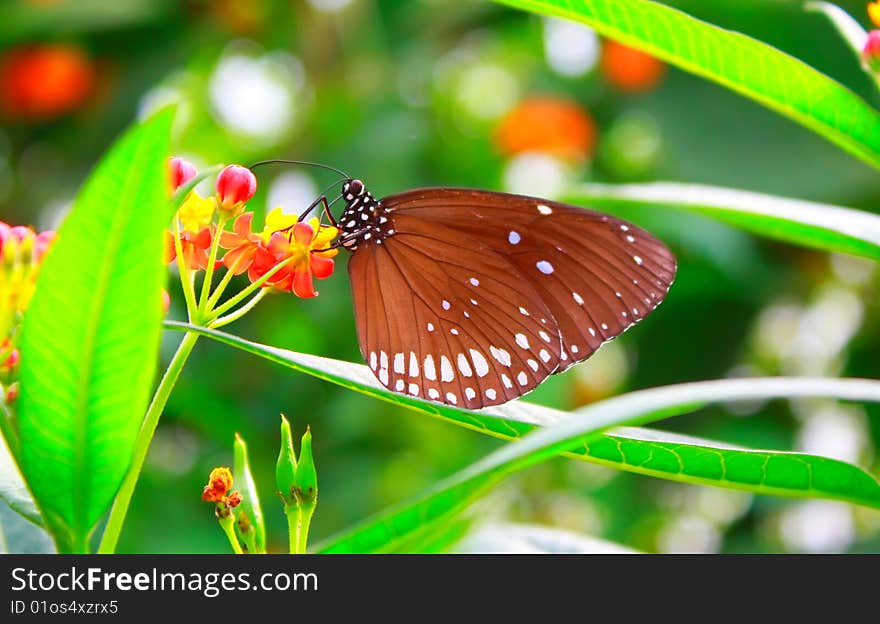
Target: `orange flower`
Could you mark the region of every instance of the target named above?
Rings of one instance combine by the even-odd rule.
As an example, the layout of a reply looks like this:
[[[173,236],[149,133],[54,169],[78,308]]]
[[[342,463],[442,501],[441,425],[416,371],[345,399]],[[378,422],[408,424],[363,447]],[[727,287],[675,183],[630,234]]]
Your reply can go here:
[[[523,101],[505,116],[498,128],[495,137],[498,147],[508,156],[530,151],[539,151],[573,159],[588,157],[592,154],[595,143],[596,131],[594,122],[585,109],[575,102],[553,97],[534,97]]]
[[[324,279],[330,276],[334,269],[333,257],[338,253],[338,249],[327,249],[339,231],[334,227],[322,226],[316,217],[307,223],[296,223],[289,234],[278,232],[272,234],[267,245],[258,248],[248,274],[253,283],[282,261],[288,263],[270,278],[267,285],[282,291],[290,291],[300,297],[309,298],[317,296],[318,292],[314,289],[313,278]]]
[[[212,242],[212,229],[209,225],[198,232],[184,231],[180,234],[181,251],[185,266],[191,270],[205,270],[209,260],[209,252]],[[168,263],[175,261],[177,254],[173,236],[169,231],[166,236],[166,252],[165,257]]]
[[[241,215],[236,219],[233,225],[233,232],[223,231],[220,236],[219,247],[229,250],[223,257],[223,264],[237,275],[245,272],[251,267],[262,239],[259,235],[252,232],[251,227],[253,216],[252,211]]]
[[[648,54],[613,40],[605,40],[601,61],[602,72],[608,82],[622,91],[631,92],[640,92],[649,90],[656,86],[663,75],[665,70],[665,65],[658,59]]]

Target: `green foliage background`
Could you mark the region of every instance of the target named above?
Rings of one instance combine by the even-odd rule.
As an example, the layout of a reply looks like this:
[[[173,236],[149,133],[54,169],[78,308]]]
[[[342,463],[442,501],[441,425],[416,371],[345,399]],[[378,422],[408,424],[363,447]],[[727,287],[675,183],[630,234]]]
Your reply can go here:
[[[513,75],[521,95],[554,94],[578,100],[598,122],[601,155],[571,180],[608,183],[665,180],[733,187],[874,211],[880,192],[875,171],[807,130],[719,86],[669,67],[659,88],[638,96],[618,93],[596,72],[577,78],[562,78],[545,63],[540,18],[484,2],[403,2],[355,0],[340,14],[319,11],[309,2],[256,1],[237,19],[231,2],[137,0],[107,13],[100,2],[77,2],[78,9],[49,20],[25,2],[8,3],[0,12],[0,43],[67,41],[83,46],[102,68],[101,95],[79,112],[48,124],[6,123],[0,131],[0,219],[52,226],[98,157],[131,119],[168,98],[179,103],[173,150],[204,165],[278,157],[318,160],[360,176],[378,196],[415,186],[442,184],[502,189],[506,161],[491,141],[496,123],[467,116],[458,97],[439,76],[465,50]],[[288,415],[297,431],[311,424],[322,493],[311,533],[318,540],[413,495],[505,443],[307,377],[208,340],[200,340],[169,402],[123,532],[119,552],[225,552],[227,545],[199,494],[211,467],[231,464],[234,433],[245,438],[265,511],[269,550],[285,548],[285,521],[272,491],[279,411]],[[680,273],[669,298],[649,319],[619,339],[628,372],[612,392],[730,375],[737,371],[769,375],[787,372],[784,359],[762,342],[761,323],[771,306],[786,305],[802,314],[830,288],[844,289],[858,300],[862,316],[858,331],[841,349],[827,374],[880,378],[877,274],[852,282],[863,265],[830,260],[827,254],[755,238],[740,230],[673,210],[620,207],[615,210],[668,240],[680,258]],[[480,505],[482,516],[560,527],[649,551],[662,550],[676,526],[710,538],[693,546],[730,552],[798,550],[790,518],[801,502],[672,483],[559,458],[514,476]],[[682,0],[668,3],[717,25],[747,33],[799,58],[877,104],[876,90],[824,17],[803,12],[797,2]],[[209,102],[210,81],[220,58],[232,49],[252,55],[290,54],[300,74],[291,129],[260,141],[224,127]],[[273,296],[228,331],[262,343],[349,361],[360,361],[343,262],[332,279],[319,283],[320,298],[309,301]],[[715,406],[662,423],[666,429],[755,448],[798,449],[807,423],[802,412],[781,401],[734,410]],[[633,177],[614,162],[607,139],[621,119],[637,114],[657,125],[663,155],[648,172]],[[548,381],[528,400],[566,411],[584,403],[589,363]],[[839,504],[852,526],[843,550],[880,551],[880,517],[876,511]],[[877,405],[866,405],[853,415],[862,436],[856,461],[876,475],[880,422]],[[266,191],[283,169],[263,170],[253,207],[265,208]],[[172,318],[182,318],[182,293],[172,291]],[[842,2],[853,15],[863,18],[863,2]],[[165,332],[166,360],[180,335]],[[308,171],[321,187],[330,180]]]

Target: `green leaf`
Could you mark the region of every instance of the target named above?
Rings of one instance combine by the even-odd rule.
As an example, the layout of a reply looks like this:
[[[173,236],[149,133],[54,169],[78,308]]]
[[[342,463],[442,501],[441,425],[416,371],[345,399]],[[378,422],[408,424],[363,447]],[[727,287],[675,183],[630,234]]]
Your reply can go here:
[[[880,261],[880,216],[849,208],[726,188],[689,184],[657,182],[653,183],[616,185],[588,184],[577,187],[565,193],[565,200],[598,209],[612,210],[623,207],[652,205],[673,208],[706,215],[762,236],[826,251],[854,254]]]
[[[424,530],[424,524],[440,521],[465,508],[508,475],[567,451],[601,440],[601,431],[615,425],[650,422],[711,402],[798,396],[831,396],[848,399],[880,401],[880,382],[852,379],[771,378],[767,379],[736,379],[675,385],[634,392],[596,403],[580,410],[556,424],[533,431],[514,444],[505,446],[436,485],[415,499],[374,516],[331,539],[321,552],[381,552],[413,533]],[[811,492],[837,486],[814,474],[823,466],[811,464],[807,456],[800,456],[803,463],[796,467],[789,462],[778,464],[772,461],[757,466],[757,481],[772,480],[784,483],[790,492]],[[864,472],[854,491],[852,500],[880,508],[880,485]],[[638,461],[650,463],[653,457],[646,452]],[[737,465],[731,472],[741,469]]]
[[[853,92],[799,60],[759,41],[739,33],[723,29],[694,18],[676,9],[647,0],[496,0],[504,4],[545,15],[552,15],[584,23],[606,36],[647,52],[687,71],[716,82],[757,102],[805,126],[875,167],[880,167],[880,114]]]
[[[641,429],[616,429],[597,437],[586,446],[570,449],[570,456],[628,471],[673,480],[775,495],[837,499],[880,508],[880,485],[869,475],[857,467],[831,459],[796,453],[742,449],[714,442]],[[197,332],[268,360],[362,393],[486,434],[505,439],[518,439],[539,426],[555,425],[574,418],[571,414],[519,401],[475,412],[430,402],[389,391],[381,386],[366,366],[260,345],[226,333],[193,327],[183,323],[165,322],[168,328]],[[662,417],[687,413],[714,401],[780,397],[829,396],[852,400],[880,401],[880,382],[861,380],[760,378],[712,381],[663,387],[629,394],[609,400],[632,402],[633,417],[649,418],[655,408]],[[664,398],[650,401],[650,410],[640,412],[636,409],[644,403],[646,395]],[[813,474],[810,482],[802,478],[805,469]],[[624,452],[614,452],[622,446]]]
[[[635,554],[639,552],[625,546],[566,530],[538,525],[503,523],[483,525],[466,536],[452,549],[457,553],[491,554],[496,553],[541,554]]]
[[[258,552],[265,552],[265,526],[263,514],[257,490],[250,466],[246,443],[237,433],[235,437],[234,448],[233,479],[235,489],[239,490],[242,496],[241,508],[248,516],[255,531],[256,544]]]
[[[166,165],[173,111],[167,108],[127,132],[102,159],[81,190],[74,207],[60,229],[58,240],[46,257],[33,299],[24,318],[21,340],[21,391],[19,406],[22,471],[61,551],[86,551],[89,534],[110,503],[130,462],[134,441],[146,408],[157,359],[162,315],[160,294],[166,278],[163,235],[171,216]]]

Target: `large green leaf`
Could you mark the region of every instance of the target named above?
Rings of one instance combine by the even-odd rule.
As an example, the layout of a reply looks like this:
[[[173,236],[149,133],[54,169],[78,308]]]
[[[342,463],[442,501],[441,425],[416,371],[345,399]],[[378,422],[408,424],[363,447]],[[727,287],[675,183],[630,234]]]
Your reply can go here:
[[[639,552],[622,545],[562,529],[537,525],[505,523],[492,523],[478,527],[452,548],[457,553],[493,554],[500,553],[531,554],[635,554]]]
[[[856,94],[797,59],[748,36],[720,28],[694,18],[678,10],[647,0],[497,0],[504,4],[546,15],[558,16],[587,24],[602,34],[650,53],[685,70],[716,82],[792,119],[823,136],[873,166],[880,167],[880,115]]]
[[[323,547],[322,552],[383,552],[414,532],[424,532],[426,524],[439,522],[468,506],[507,475],[564,452],[591,445],[601,438],[601,431],[615,425],[655,421],[709,402],[792,396],[827,396],[874,401],[880,400],[880,383],[866,380],[776,378],[759,380],[725,380],[676,385],[635,392],[597,403],[582,409],[556,424],[535,430],[516,443],[505,446],[436,485],[413,500],[376,515],[333,538]],[[794,471],[789,462],[768,461],[748,468],[756,481],[778,480],[792,491],[820,491],[829,485],[825,480],[828,475],[818,478],[816,473],[824,469],[822,464],[811,461],[811,457],[802,455],[797,459],[805,465]],[[853,490],[868,496],[860,502],[880,508],[880,485],[864,472]],[[728,473],[743,470],[745,466],[727,466]],[[645,453],[641,461],[651,462],[652,454]],[[845,466],[842,462],[826,461]]]
[[[712,441],[688,438],[651,430],[627,428],[613,430],[597,437],[583,447],[567,449],[571,456],[633,472],[673,480],[785,496],[832,498],[880,508],[880,485],[869,475],[857,467],[836,460],[798,453],[744,449]],[[221,332],[196,328],[182,323],[166,322],[166,326],[176,329],[195,331],[268,360],[356,391],[499,438],[516,439],[541,426],[555,425],[572,419],[572,414],[518,401],[476,412],[430,402],[389,391],[381,386],[366,366],[266,346]],[[625,402],[634,417],[647,415],[638,410],[649,396],[651,410],[660,410],[664,416],[687,413],[714,401],[764,399],[774,397],[833,396],[843,399],[880,401],[880,381],[786,378],[760,379],[735,379],[677,385],[637,392],[610,400]]]
[[[10,508],[35,524],[42,526],[43,522],[39,511],[22,477],[11,452],[4,437],[0,435],[0,498],[8,504]]]
[[[585,184],[566,192],[564,200],[610,211],[622,207],[653,205],[680,209],[703,214],[760,235],[821,250],[852,254],[880,260],[880,216],[849,208],[732,189],[692,184],[656,182],[652,183],[619,185]]]
[[[46,257],[33,299],[24,318],[21,340],[21,393],[19,407],[22,471],[61,550],[85,550],[91,529],[108,507],[130,461],[132,447],[146,407],[157,358],[162,315],[161,292],[166,276],[163,234],[171,215],[166,167],[173,111],[166,109],[126,133],[103,158],[85,184],[59,233],[58,241]]]

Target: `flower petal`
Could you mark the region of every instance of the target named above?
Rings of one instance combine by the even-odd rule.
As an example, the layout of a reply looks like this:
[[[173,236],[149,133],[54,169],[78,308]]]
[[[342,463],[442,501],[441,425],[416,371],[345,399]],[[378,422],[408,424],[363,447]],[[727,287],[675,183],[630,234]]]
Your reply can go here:
[[[295,225],[293,229],[293,236],[298,244],[308,247],[311,243],[314,237],[314,229],[309,224],[300,222]]]
[[[312,278],[312,273],[308,268],[294,271],[293,276],[293,291],[298,297],[305,298],[311,298],[317,296],[317,293],[314,289]]]
[[[315,277],[319,279],[324,279],[332,275],[334,268],[334,262],[332,259],[324,257],[318,254],[312,254],[311,259],[311,268]]]

